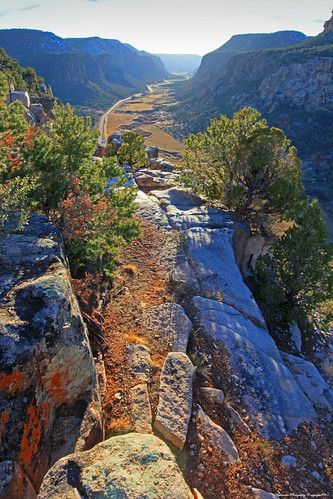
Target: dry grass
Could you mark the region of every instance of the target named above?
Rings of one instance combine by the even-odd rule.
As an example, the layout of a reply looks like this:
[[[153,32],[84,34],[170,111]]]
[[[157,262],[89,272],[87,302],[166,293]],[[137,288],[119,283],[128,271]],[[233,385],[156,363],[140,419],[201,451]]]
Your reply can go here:
[[[275,453],[274,445],[271,442],[262,440],[262,441],[257,440],[259,441],[254,442],[254,445],[259,455],[261,456],[262,460],[268,464],[271,462],[274,457]]]
[[[130,333],[126,334],[126,342],[128,343],[132,343],[147,346],[148,341],[144,338],[139,336],[135,333]]]
[[[175,103],[169,99],[168,91],[161,93],[159,89],[159,93],[155,93],[148,94],[142,97],[127,101],[123,103],[113,112],[107,117],[106,124],[106,134],[109,135],[117,130],[121,127],[129,125],[137,118],[141,111],[151,111],[153,117],[154,109],[164,105],[169,106]],[[142,130],[152,134],[151,136],[146,138],[145,142],[147,146],[156,146],[161,150],[166,152],[166,155],[170,154],[172,159],[172,154],[182,154],[184,151],[184,145],[161,128],[155,124],[151,124],[145,125],[141,125]],[[156,121],[161,118],[160,113],[157,113]]]
[[[109,431],[110,435],[115,435],[124,434],[129,432],[132,431],[132,424],[130,418],[126,415],[113,420],[112,421],[109,426]]]
[[[171,153],[174,152],[182,154],[185,149],[184,145],[179,141],[164,131],[156,125],[146,125],[141,128],[150,132],[154,135],[146,139],[146,145],[151,146],[156,145],[159,149],[167,151]]]
[[[138,116],[134,113],[129,115],[115,112],[113,112],[107,117],[106,122],[106,133],[108,137],[111,133],[118,131],[118,127],[124,125],[128,125],[132,123],[132,121]]]
[[[135,264],[129,263],[130,264],[123,265],[123,269],[128,273],[126,274],[133,275],[138,273],[138,268]]]

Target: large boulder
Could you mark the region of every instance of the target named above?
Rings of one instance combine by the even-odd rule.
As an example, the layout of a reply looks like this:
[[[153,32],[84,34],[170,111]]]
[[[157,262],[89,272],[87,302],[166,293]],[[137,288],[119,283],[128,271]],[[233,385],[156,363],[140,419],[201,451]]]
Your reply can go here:
[[[15,91],[15,90],[6,95],[7,104],[8,104],[12,103],[18,100],[19,101],[25,106],[23,107],[29,108],[30,104],[30,99],[29,95],[27,91]]]
[[[185,353],[177,352],[170,352],[166,358],[161,375],[159,401],[154,427],[169,441],[182,450],[185,443],[192,409],[192,383],[195,370],[190,360]]]
[[[89,451],[76,453],[61,459],[52,467],[46,476],[39,493],[38,499],[76,499],[80,497],[87,497],[135,499],[141,498],[158,499],[192,499],[193,495],[184,480],[172,452],[160,439],[152,435],[131,433],[126,435],[111,438],[97,445]]]
[[[103,438],[101,403],[92,354],[90,348],[86,328],[71,283],[59,231],[44,216],[30,215],[29,222],[22,231],[13,233],[1,241],[0,254],[2,273],[0,280],[0,408],[1,433],[0,459],[16,461],[37,490],[49,466],[57,459],[75,450],[89,449]]]

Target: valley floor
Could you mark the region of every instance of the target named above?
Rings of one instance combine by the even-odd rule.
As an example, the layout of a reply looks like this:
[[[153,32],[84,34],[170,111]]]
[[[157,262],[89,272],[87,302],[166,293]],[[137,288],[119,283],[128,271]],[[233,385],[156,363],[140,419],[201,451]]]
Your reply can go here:
[[[174,163],[179,161],[184,150],[184,146],[181,141],[174,137],[175,127],[170,111],[170,107],[177,104],[171,94],[168,81],[161,84],[149,85],[149,92],[145,94],[139,94],[121,102],[106,116],[105,123],[105,135],[106,137],[115,132],[125,130],[131,129],[135,130],[145,137],[145,144],[148,146],[157,146],[164,158]]]

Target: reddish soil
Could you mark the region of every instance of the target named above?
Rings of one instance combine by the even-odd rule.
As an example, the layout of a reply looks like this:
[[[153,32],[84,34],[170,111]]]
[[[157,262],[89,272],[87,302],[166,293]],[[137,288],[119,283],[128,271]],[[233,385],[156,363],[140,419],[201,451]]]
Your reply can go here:
[[[222,407],[211,403],[199,392],[199,387],[205,385],[220,388],[221,379],[230,404],[247,420],[247,416],[237,406],[237,395],[225,381],[228,377],[228,359],[225,352],[201,334],[195,323],[189,346],[189,355],[198,367],[194,385],[194,409],[199,402],[205,412],[218,424],[226,429],[235,443],[240,455],[241,465],[224,465],[224,456],[205,438],[195,415],[191,419],[186,446],[182,452],[173,449],[177,454],[179,464],[191,489],[197,488],[205,499],[239,499],[254,498],[251,487],[261,488],[269,492],[292,497],[333,497],[333,459],[333,432],[329,430],[327,420],[321,417],[315,424],[302,425],[288,437],[278,443],[264,440],[254,430],[249,437],[232,427]],[[168,350],[159,336],[147,332],[141,324],[141,313],[144,307],[179,300],[168,283],[165,262],[161,259],[162,249],[167,243],[168,236],[147,223],[142,223],[145,231],[143,236],[122,250],[116,277],[110,285],[108,300],[106,305],[101,304],[101,297],[106,294],[105,287],[99,277],[88,276],[80,281],[73,281],[81,302],[82,309],[98,323],[105,337],[103,347],[107,381],[107,390],[103,400],[103,405],[107,437],[133,431],[127,390],[135,384],[127,360],[125,345],[127,341],[140,342],[148,346],[152,353],[152,370],[149,386],[153,415],[155,415],[158,401],[159,375]],[[282,456],[291,454],[297,458],[297,469],[289,468],[281,463]],[[96,353],[99,348],[97,342],[103,343],[90,326],[92,346]],[[181,302],[187,312],[191,317],[191,300]],[[317,472],[320,479],[314,477],[311,472]]]

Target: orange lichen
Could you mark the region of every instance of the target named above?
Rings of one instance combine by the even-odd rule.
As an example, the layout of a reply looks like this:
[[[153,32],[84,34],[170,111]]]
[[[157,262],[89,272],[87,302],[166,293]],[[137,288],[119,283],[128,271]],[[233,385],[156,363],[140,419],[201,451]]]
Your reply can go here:
[[[46,377],[42,380],[42,383],[53,403],[57,406],[62,403],[66,401],[68,397],[68,393],[67,389],[62,388],[67,387],[71,380],[69,373],[69,368],[67,365],[62,371],[58,371],[58,370],[48,373]]]
[[[37,453],[39,444],[44,430],[49,425],[50,403],[39,403],[38,406],[30,405],[27,411],[29,418],[28,422],[24,424],[24,429],[18,461],[25,467],[29,466],[33,456]]]
[[[25,373],[18,370],[11,373],[13,374],[8,375],[4,373],[0,374],[0,391],[6,391],[9,393],[18,393],[23,391],[27,388],[29,384],[29,380],[25,378]]]
[[[9,417],[9,414],[7,409],[5,409],[2,413],[0,420],[0,438],[3,430],[4,430],[5,426],[8,421]]]

